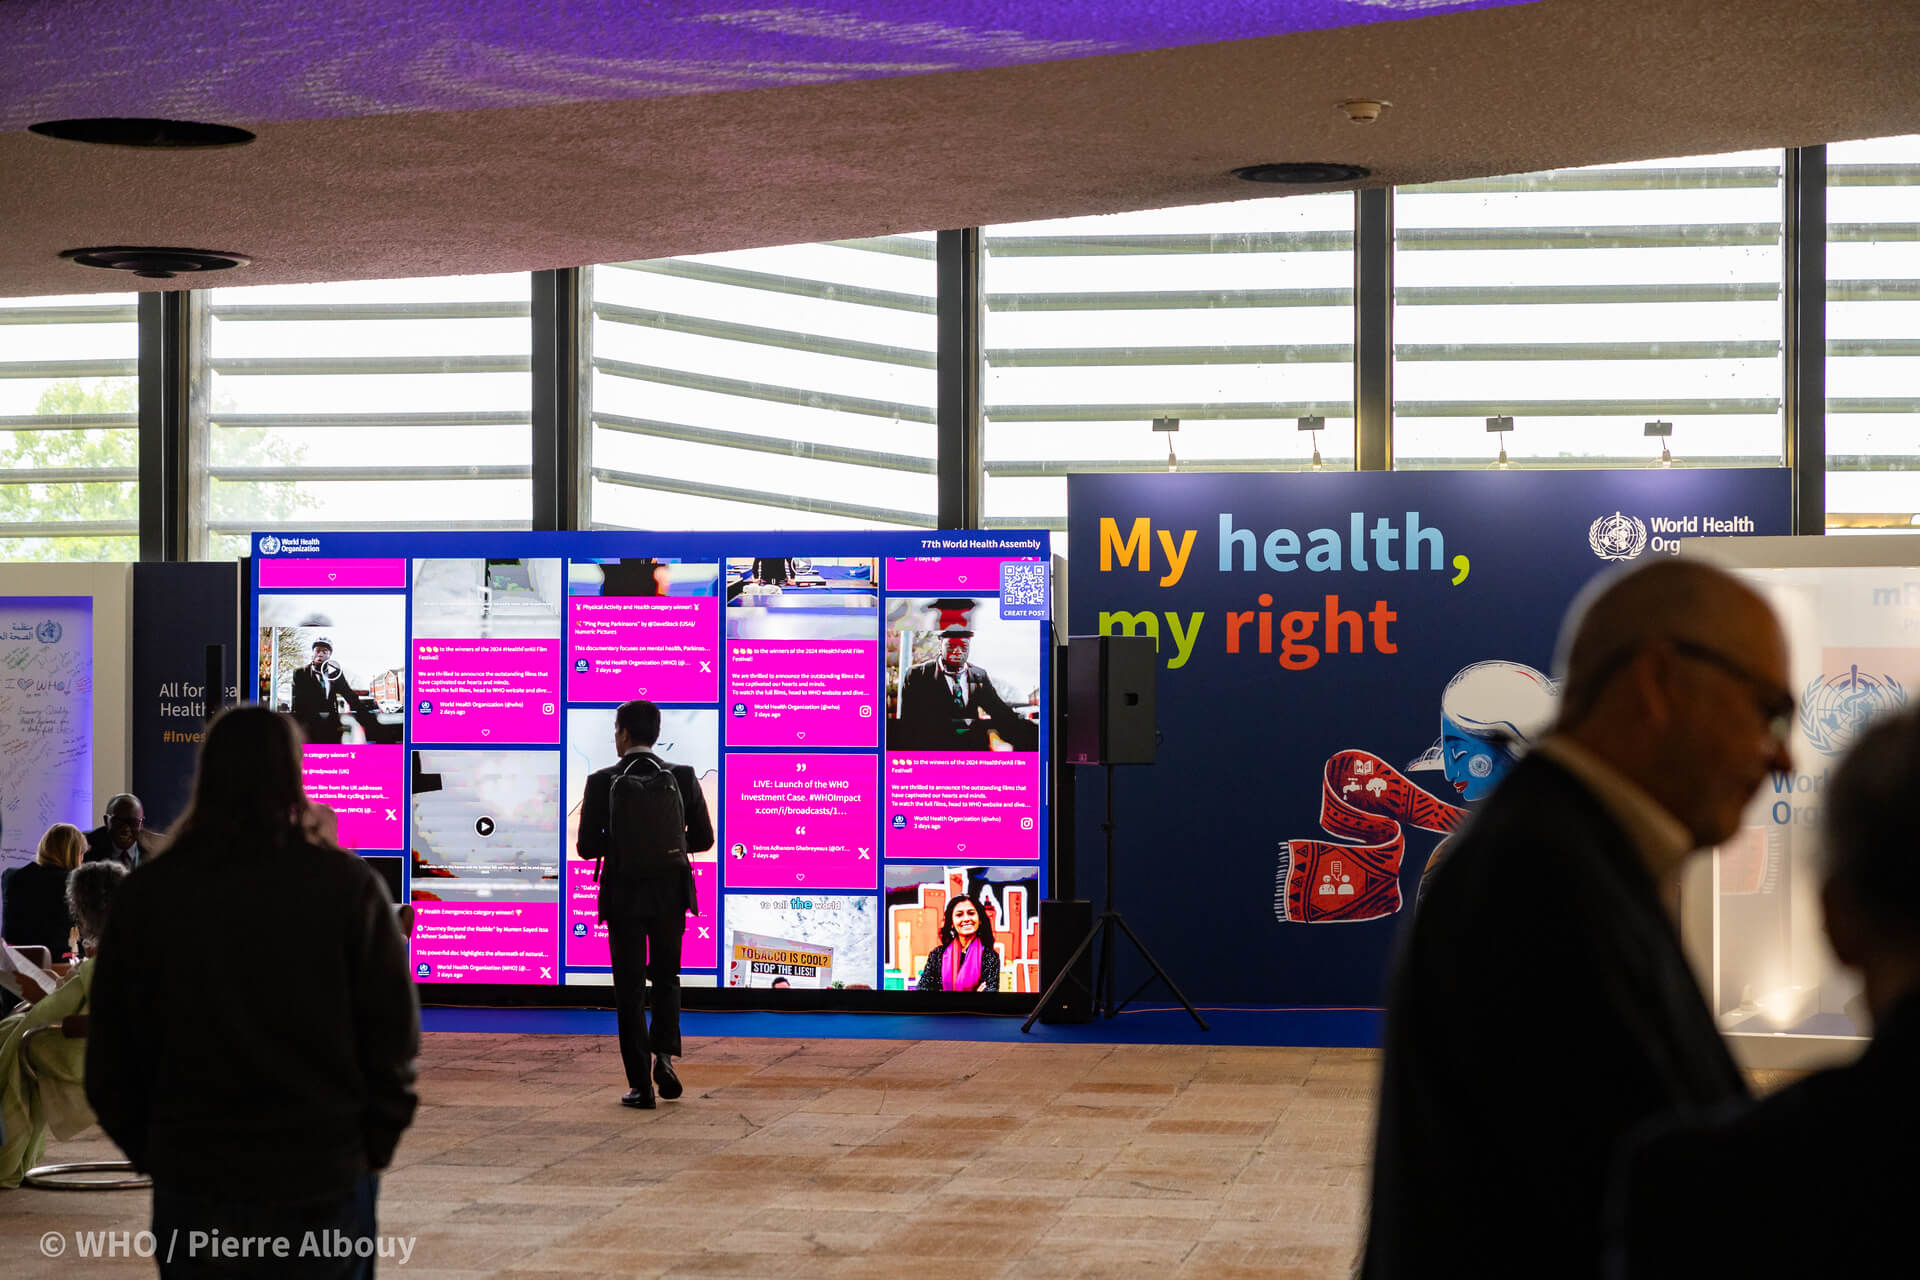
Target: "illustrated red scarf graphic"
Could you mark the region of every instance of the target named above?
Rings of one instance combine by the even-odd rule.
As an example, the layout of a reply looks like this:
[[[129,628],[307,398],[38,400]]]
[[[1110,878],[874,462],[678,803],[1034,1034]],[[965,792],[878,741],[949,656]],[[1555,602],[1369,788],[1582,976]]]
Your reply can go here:
[[[1276,915],[1290,923],[1326,923],[1374,920],[1398,912],[1403,904],[1399,876],[1405,851],[1405,827],[1443,834],[1451,833],[1463,823],[1469,812],[1432,796],[1376,755],[1358,749],[1336,752],[1325,766],[1320,823],[1330,835],[1356,844],[1298,839],[1282,842],[1275,898]]]

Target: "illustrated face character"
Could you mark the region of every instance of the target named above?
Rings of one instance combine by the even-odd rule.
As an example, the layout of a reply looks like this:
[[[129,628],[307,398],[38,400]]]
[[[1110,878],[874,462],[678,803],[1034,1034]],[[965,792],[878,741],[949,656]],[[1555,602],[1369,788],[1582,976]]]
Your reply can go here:
[[[949,635],[944,640],[941,660],[943,670],[950,675],[957,674],[965,668],[969,659],[971,637],[967,635]]]
[[[979,912],[970,900],[960,899],[951,912],[950,921],[958,941],[966,942],[972,939],[979,931]]]
[[[1443,717],[1442,751],[1445,776],[1467,802],[1477,801],[1489,794],[1515,762],[1515,758],[1501,743],[1466,732],[1450,719]]]

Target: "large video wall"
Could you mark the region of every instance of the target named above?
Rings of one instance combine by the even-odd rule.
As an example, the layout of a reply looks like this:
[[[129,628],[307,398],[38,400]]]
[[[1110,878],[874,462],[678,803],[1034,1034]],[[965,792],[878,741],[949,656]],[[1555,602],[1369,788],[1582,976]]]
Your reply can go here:
[[[700,913],[688,921],[682,960],[686,985],[907,990],[940,985],[940,964],[928,965],[956,898],[974,899],[999,959],[997,985],[983,978],[972,990],[1038,991],[1038,903],[1048,887],[1050,551],[1046,532],[686,533],[263,534],[254,539],[251,608],[255,697],[301,723],[307,794],[337,812],[340,843],[368,859],[415,912],[411,962],[420,984],[604,985],[611,979],[592,863],[574,856],[587,774],[617,763],[613,715],[621,701],[644,697],[663,708],[659,756],[695,769],[718,837],[692,860]]]

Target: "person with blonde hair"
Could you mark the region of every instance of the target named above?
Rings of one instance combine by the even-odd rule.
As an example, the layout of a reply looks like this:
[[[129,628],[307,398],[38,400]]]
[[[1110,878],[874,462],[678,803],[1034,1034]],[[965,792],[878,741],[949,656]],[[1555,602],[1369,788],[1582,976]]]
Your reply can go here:
[[[0,937],[13,946],[45,946],[53,963],[64,961],[72,946],[73,921],[67,908],[66,887],[70,872],[80,865],[87,848],[86,835],[74,825],[56,822],[42,835],[34,861],[0,874]]]

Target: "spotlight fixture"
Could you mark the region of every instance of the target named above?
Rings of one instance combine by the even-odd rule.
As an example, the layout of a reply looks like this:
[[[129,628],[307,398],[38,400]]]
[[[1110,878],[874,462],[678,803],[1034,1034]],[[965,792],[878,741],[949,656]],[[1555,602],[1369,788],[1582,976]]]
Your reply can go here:
[[[1670,468],[1674,463],[1669,447],[1669,442],[1673,429],[1672,423],[1663,421],[1645,422],[1644,436],[1650,438],[1659,438],[1661,442],[1661,452],[1656,464],[1664,468]]]
[[[1246,181],[1276,185],[1321,186],[1357,181],[1371,176],[1371,170],[1364,166],[1335,162],[1278,162],[1244,166],[1232,170],[1232,176]]]
[[[1324,415],[1311,415],[1298,418],[1298,430],[1312,434],[1312,456],[1309,470],[1317,472],[1323,471],[1324,467],[1317,443],[1317,435],[1325,426]]]
[[[1176,472],[1178,463],[1173,444],[1173,434],[1179,431],[1181,424],[1180,419],[1169,417],[1159,417],[1152,420],[1151,430],[1157,433],[1168,433],[1167,469],[1170,474]]]
[[[113,246],[64,250],[58,255],[86,267],[132,272],[137,278],[170,279],[182,274],[194,274],[250,266],[252,259],[245,255],[227,252],[165,247]]]
[[[155,118],[127,117],[92,117],[45,121],[29,125],[30,132],[54,139],[92,144],[167,150],[223,148],[251,143],[257,135],[245,129],[213,123]]]
[[[1505,434],[1514,430],[1514,419],[1510,416],[1495,416],[1486,419],[1486,430],[1499,436],[1500,444],[1498,456],[1490,469],[1511,469],[1511,464],[1506,451],[1504,442]]]

